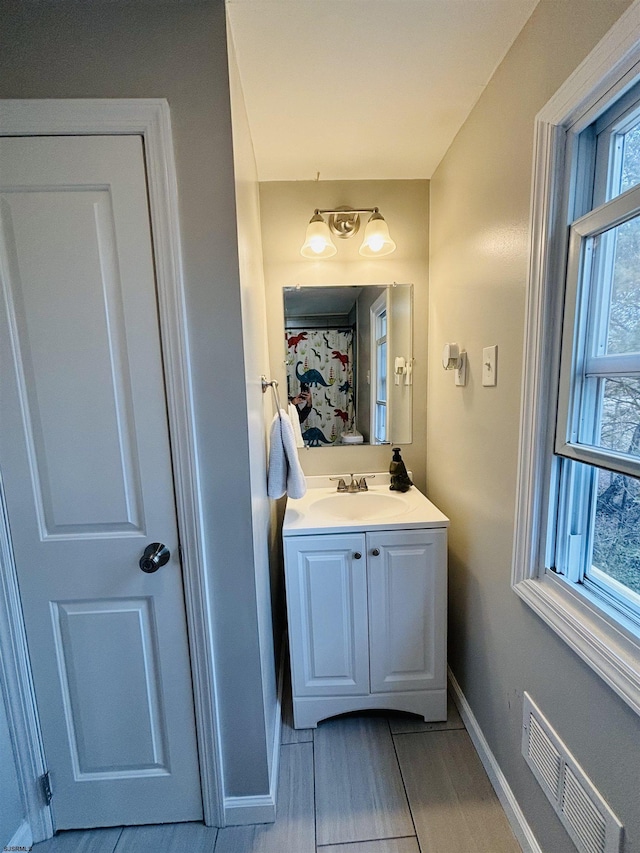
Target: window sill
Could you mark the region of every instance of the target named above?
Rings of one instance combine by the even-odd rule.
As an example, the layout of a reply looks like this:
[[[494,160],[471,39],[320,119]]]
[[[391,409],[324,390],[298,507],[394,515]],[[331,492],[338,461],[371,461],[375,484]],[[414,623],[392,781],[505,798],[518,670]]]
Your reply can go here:
[[[568,585],[563,579],[549,573],[541,578],[521,580],[513,585],[514,591],[636,712],[640,716],[640,637],[635,626],[616,613],[615,622],[606,615],[607,605],[588,592]]]

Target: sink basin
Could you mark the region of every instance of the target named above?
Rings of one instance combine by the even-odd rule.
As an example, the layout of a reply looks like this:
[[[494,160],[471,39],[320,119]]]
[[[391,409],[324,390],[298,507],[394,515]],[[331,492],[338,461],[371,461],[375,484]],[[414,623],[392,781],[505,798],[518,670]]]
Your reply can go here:
[[[335,486],[330,483],[327,475],[307,478],[307,492],[301,499],[288,498],[283,523],[283,536],[291,537],[329,533],[365,532],[379,530],[420,529],[448,526],[448,520],[415,486],[403,494],[389,489],[389,475],[382,471],[375,482],[371,484],[368,491],[353,493],[337,492]]]
[[[393,518],[400,515],[406,511],[409,505],[407,501],[398,495],[383,494],[375,492],[362,492],[360,493],[335,493],[321,498],[311,504],[308,508],[333,518],[360,521],[374,518],[379,519]]]

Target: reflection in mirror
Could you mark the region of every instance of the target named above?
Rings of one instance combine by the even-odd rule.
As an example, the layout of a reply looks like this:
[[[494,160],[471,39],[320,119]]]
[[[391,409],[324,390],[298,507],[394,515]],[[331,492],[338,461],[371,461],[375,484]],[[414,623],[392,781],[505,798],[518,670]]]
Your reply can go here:
[[[284,319],[288,398],[297,407],[305,446],[324,447],[346,444],[406,444],[412,441],[412,284],[394,284],[390,285],[284,287]]]

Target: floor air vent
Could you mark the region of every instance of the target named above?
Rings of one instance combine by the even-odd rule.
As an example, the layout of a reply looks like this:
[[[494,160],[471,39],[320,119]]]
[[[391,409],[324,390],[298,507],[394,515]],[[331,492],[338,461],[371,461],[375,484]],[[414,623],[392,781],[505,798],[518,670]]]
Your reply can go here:
[[[522,750],[523,755],[580,853],[619,853],[622,849],[622,825],[600,795],[527,693],[524,693],[524,708]]]

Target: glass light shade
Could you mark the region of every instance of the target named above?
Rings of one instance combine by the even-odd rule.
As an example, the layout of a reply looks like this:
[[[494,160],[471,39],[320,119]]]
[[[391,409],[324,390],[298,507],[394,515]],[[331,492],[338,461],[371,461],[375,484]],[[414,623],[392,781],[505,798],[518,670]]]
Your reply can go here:
[[[377,211],[372,214],[365,229],[364,239],[359,251],[362,256],[369,257],[380,257],[392,253],[396,248],[395,242],[391,239],[388,227],[383,217]]]
[[[331,239],[331,237],[328,224],[320,214],[314,214],[307,227],[305,241],[301,249],[301,253],[304,257],[314,259],[321,259],[330,257],[336,254],[337,250]]]

